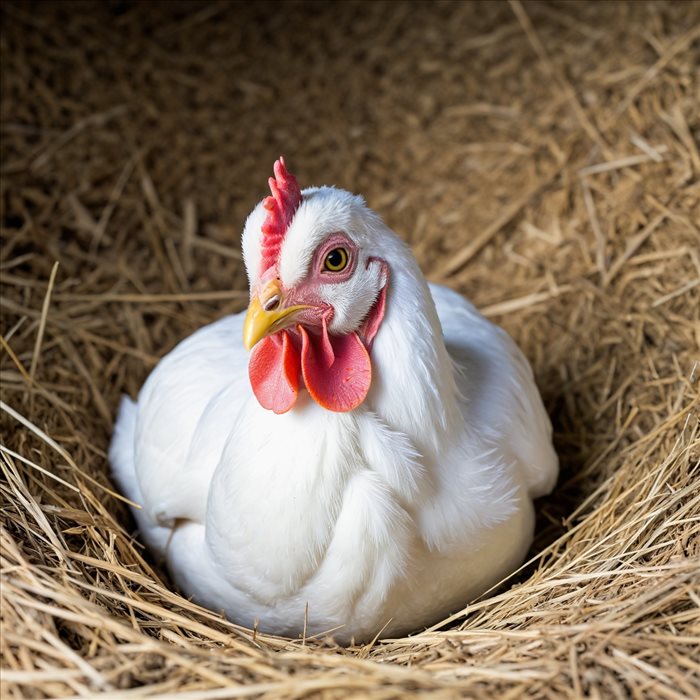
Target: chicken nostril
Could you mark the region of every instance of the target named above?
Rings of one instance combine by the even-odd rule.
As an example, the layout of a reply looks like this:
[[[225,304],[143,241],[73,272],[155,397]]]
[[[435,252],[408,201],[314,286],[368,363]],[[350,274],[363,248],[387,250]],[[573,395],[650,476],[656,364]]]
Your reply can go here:
[[[272,311],[278,308],[280,303],[280,295],[274,295],[264,302],[263,309],[266,311]]]

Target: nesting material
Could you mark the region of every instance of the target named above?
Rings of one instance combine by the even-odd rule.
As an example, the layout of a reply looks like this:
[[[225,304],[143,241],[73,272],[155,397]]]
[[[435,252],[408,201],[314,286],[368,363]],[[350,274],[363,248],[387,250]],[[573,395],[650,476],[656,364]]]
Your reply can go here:
[[[403,697],[414,692],[433,697],[697,697],[700,693],[700,93],[700,3],[547,3],[135,3],[117,0],[105,3],[2,3],[2,299],[2,637],[1,697],[163,697],[179,691],[189,697]],[[285,640],[239,628],[180,597],[133,536],[133,523],[109,480],[105,453],[119,396],[136,392],[157,359],[199,326],[246,306],[247,291],[238,238],[246,214],[263,195],[270,164],[282,152],[304,183],[335,184],[360,193],[413,248],[429,279],[453,285],[511,333],[530,359],[554,425],[563,473],[554,494],[538,503],[540,518],[531,560],[499,589],[420,635],[345,649],[324,638]]]

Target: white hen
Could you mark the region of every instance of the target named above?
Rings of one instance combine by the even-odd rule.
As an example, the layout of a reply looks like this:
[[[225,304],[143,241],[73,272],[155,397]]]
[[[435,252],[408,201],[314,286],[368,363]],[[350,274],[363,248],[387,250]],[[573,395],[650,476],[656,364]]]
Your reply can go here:
[[[534,522],[532,499],[552,490],[559,466],[551,444],[551,428],[526,359],[505,332],[487,321],[463,297],[441,286],[427,285],[410,251],[357,196],[328,186],[301,191],[278,160],[270,196],[249,215],[243,235],[243,250],[251,288],[250,310],[202,328],[167,355],[148,378],[136,402],[123,399],[110,450],[114,476],[124,493],[144,509],[133,511],[145,541],[168,565],[176,583],[187,596],[243,625],[290,636],[334,631],[337,641],[367,640],[380,631],[391,636],[420,629],[459,609],[519,566],[531,542]]]

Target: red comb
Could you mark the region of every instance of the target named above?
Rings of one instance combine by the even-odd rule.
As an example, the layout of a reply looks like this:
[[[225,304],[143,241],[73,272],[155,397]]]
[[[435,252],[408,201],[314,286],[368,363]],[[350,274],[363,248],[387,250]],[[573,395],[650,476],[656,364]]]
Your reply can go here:
[[[295,176],[287,171],[283,158],[281,155],[274,165],[274,178],[269,178],[269,184],[272,195],[264,199],[263,206],[268,212],[262,226],[262,269],[263,273],[277,262],[282,243],[288,227],[296,211],[301,203],[301,192]]]

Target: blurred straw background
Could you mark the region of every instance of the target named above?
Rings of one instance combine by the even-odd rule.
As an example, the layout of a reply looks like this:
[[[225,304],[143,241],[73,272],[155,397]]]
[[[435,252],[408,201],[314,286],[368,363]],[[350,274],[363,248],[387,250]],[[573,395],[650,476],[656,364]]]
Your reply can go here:
[[[274,3],[182,2],[6,2],[2,3],[1,203],[2,559],[2,697],[227,697],[540,697],[687,698],[700,696],[700,95],[700,2],[414,2]],[[112,491],[105,454],[119,396],[135,393],[160,356],[202,324],[245,307],[248,292],[238,244],[245,215],[264,194],[272,162],[282,152],[303,184],[335,184],[360,193],[413,248],[428,278],[455,286],[512,334],[530,358],[553,421],[563,472],[555,494],[539,503],[540,521],[531,561],[500,589],[423,634],[344,650],[327,638],[284,640],[241,629],[181,598],[139,544],[126,508]]]

